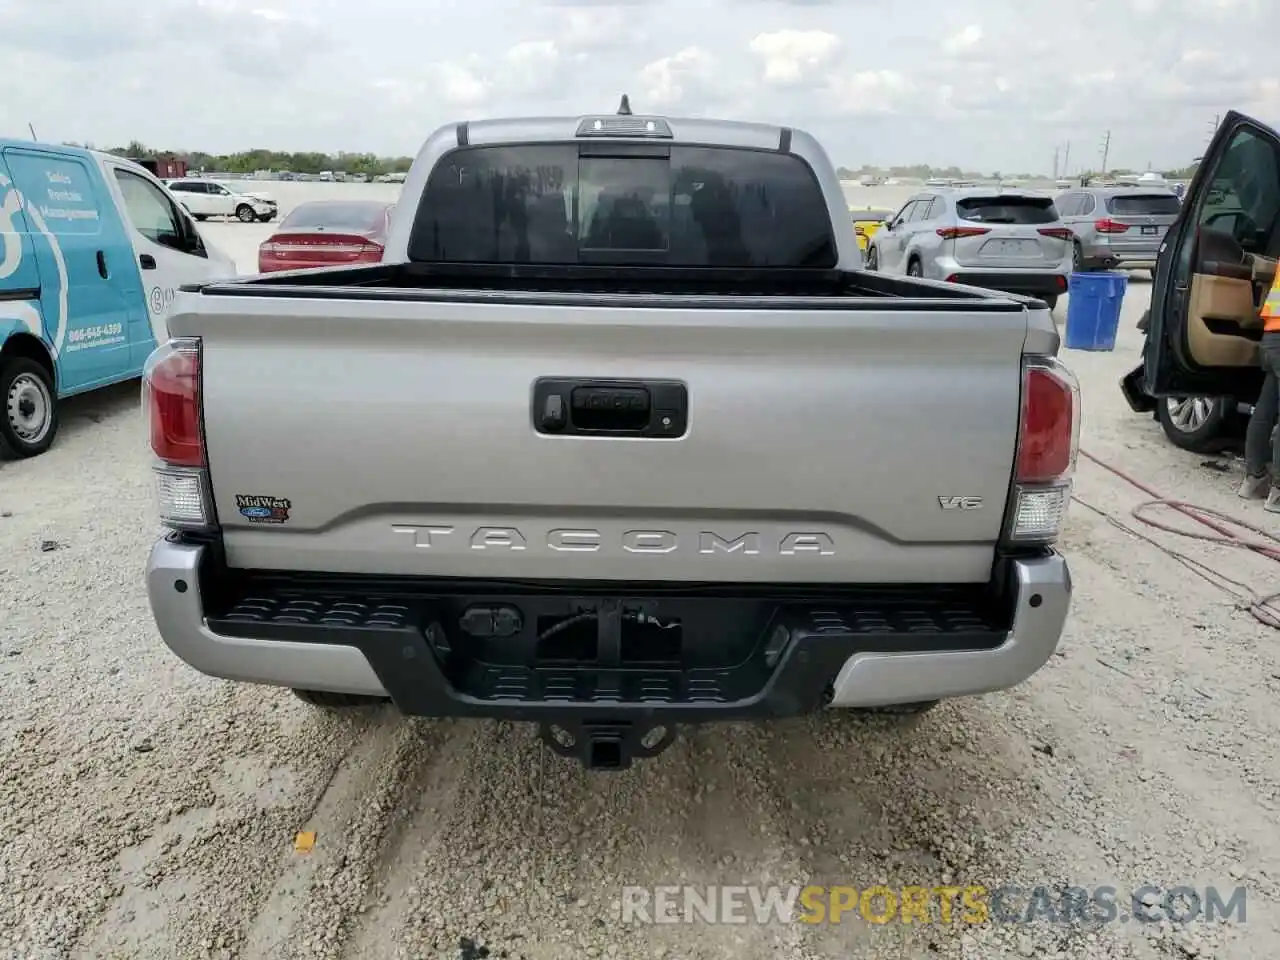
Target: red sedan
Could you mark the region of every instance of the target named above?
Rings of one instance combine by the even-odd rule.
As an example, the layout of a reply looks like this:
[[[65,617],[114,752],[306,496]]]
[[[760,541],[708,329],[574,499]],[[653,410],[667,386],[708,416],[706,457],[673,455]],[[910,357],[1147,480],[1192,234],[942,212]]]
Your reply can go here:
[[[371,201],[316,201],[299,205],[281,223],[277,231],[259,247],[258,268],[261,273],[287,270],[381,262],[393,203]]]

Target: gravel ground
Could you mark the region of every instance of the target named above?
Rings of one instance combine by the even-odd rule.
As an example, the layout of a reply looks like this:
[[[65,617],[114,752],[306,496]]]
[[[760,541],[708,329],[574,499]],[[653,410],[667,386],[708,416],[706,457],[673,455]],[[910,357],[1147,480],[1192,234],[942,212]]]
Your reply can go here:
[[[625,774],[591,774],[546,752],[527,728],[491,722],[407,722],[385,708],[338,719],[308,708],[285,691],[215,682],[184,667],[158,641],[147,610],[140,570],[155,529],[134,384],[68,404],[64,433],[48,455],[0,466],[0,957],[9,958],[569,958],[810,958],[823,957],[1274,958],[1280,938],[1280,884],[1279,635],[1240,610],[1230,596],[1096,510],[1136,529],[1128,513],[1145,495],[1084,459],[1065,544],[1077,586],[1072,618],[1059,654],[1031,681],[1010,693],[947,704],[910,726],[869,723],[839,713],[767,725],[703,728]],[[1215,925],[1059,924],[622,925],[617,910],[623,884],[766,883],[921,884],[1113,885],[1123,898],[1140,886],[1247,886],[1247,922]],[[1152,420],[1130,414],[1115,385],[1140,347],[1134,325],[1149,288],[1134,279],[1116,353],[1067,355],[1084,385],[1084,448],[1171,495],[1265,523],[1261,507],[1234,499],[1240,465],[1173,449]],[[1259,590],[1280,588],[1276,565],[1264,558],[1143,529],[1144,534]],[[295,833],[316,831],[314,851],[295,853]]]

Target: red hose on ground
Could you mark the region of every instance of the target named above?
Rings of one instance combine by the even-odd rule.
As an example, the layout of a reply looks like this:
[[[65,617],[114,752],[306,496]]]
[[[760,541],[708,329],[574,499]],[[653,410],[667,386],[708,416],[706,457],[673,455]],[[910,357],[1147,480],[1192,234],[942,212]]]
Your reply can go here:
[[[1085,450],[1080,450],[1081,455],[1152,497],[1152,501],[1141,505],[1134,510],[1135,517],[1148,525],[1180,535],[1195,535],[1151,520],[1140,515],[1141,510],[1157,505],[1167,506],[1211,529],[1219,534],[1221,538],[1199,537],[1210,542],[1226,542],[1230,545],[1248,549],[1280,562],[1280,538],[1259,527],[1193,504],[1167,498],[1152,488],[1116,467]],[[1243,539],[1228,527],[1227,523],[1260,535],[1273,541],[1275,545]]]

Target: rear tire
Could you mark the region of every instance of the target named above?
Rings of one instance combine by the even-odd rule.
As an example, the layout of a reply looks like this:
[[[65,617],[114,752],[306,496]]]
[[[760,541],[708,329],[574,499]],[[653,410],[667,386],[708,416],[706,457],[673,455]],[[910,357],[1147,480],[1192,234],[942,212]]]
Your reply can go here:
[[[875,247],[871,247],[867,253],[865,268],[869,271],[878,271],[878,255]]]
[[[1176,447],[1197,453],[1213,453],[1219,451],[1230,442],[1227,404],[1219,397],[1202,398],[1165,398],[1158,401],[1156,411],[1158,419],[1168,438]]]
[[[56,393],[50,373],[44,366],[25,356],[12,356],[0,365],[0,451],[19,459],[29,458],[43,453],[49,449],[57,434],[59,423]]]
[[[1072,272],[1087,272],[1087,267],[1084,260],[1083,250],[1081,244],[1077,241],[1073,241],[1072,254]]]
[[[342,710],[364,708],[378,706],[388,702],[387,698],[372,696],[298,689],[292,691],[297,697],[310,705],[329,710]]]
[[[208,215],[202,214],[193,215],[196,220],[200,222],[204,222],[208,220]]]
[[[252,223],[258,218],[252,207],[247,204],[241,204],[236,208],[235,215],[242,223]]]
[[[909,262],[907,268],[907,276],[915,278],[922,278],[922,266],[920,260],[912,258]]]

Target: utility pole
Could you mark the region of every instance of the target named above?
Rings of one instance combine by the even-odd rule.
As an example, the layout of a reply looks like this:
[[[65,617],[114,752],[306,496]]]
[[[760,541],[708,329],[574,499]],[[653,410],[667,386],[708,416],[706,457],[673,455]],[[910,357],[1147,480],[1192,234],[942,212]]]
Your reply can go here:
[[[1206,145],[1211,142],[1215,134],[1220,123],[1220,115],[1215,114],[1211,123],[1206,140]]]
[[[1070,149],[1071,145],[1069,140],[1065,147],[1065,152],[1062,171],[1064,177],[1069,176],[1069,163]]]
[[[1054,150],[1053,167],[1053,178],[1056,182],[1058,178],[1059,172],[1059,148],[1055,146]]]
[[[1101,168],[1100,175],[1105,176],[1107,168],[1111,136],[1111,132],[1109,129],[1105,135],[1101,147]]]
[[[38,142],[38,138],[36,134],[32,122],[28,122],[28,127],[31,134],[33,140]]]

